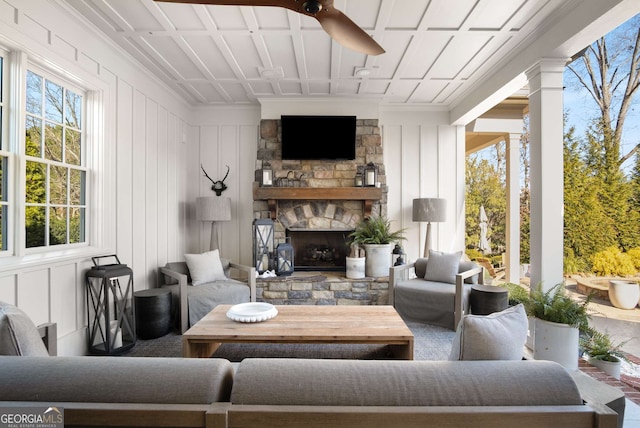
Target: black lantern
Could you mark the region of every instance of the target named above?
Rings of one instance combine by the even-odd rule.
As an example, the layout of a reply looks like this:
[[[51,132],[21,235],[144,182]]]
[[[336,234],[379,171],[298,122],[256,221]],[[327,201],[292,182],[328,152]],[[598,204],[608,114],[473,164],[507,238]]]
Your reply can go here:
[[[377,177],[378,173],[376,165],[372,161],[365,166],[364,171],[364,186],[369,187],[375,187],[377,182]]]
[[[398,244],[396,244],[394,250],[393,249],[392,254],[393,262],[394,262],[393,266],[398,266],[406,264],[404,258],[405,254],[403,248]]]
[[[118,354],[133,347],[136,340],[133,299],[133,274],[131,269],[120,262],[116,255],[93,257],[94,266],[86,273],[88,338],[88,348],[90,353],[104,355]],[[116,264],[100,265],[97,260],[104,257],[115,257]]]
[[[263,166],[261,172],[261,186],[265,187],[269,187],[273,186],[273,170],[271,166],[267,161],[263,162]]]
[[[270,269],[270,260],[274,250],[274,222],[269,219],[255,219],[253,225],[253,263],[258,273],[261,274]]]
[[[286,238],[286,242],[278,244],[276,251],[276,272],[278,276],[287,276],[291,275],[294,271],[294,250],[290,242],[290,238]]]
[[[355,177],[355,187],[362,187],[363,185],[363,178],[362,167],[357,167],[357,171]]]

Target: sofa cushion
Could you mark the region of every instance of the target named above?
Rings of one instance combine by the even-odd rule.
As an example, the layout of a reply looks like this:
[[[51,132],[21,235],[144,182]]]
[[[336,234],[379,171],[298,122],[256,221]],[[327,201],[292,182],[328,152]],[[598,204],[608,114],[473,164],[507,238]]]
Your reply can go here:
[[[33,321],[21,310],[13,305],[4,302],[0,302],[0,355],[31,356],[47,356],[49,355],[42,339]]]
[[[261,405],[382,406],[464,406],[581,405],[582,400],[574,381],[566,370],[559,364],[548,361],[420,361],[273,359],[262,358],[258,359],[243,359],[235,374],[231,397],[232,404]]]
[[[120,357],[92,357],[80,356],[36,357],[22,358],[6,356],[0,358],[0,401],[81,402],[125,403],[192,404],[207,404],[219,401],[228,401],[233,380],[233,367],[229,361],[221,359],[148,358]]]
[[[472,261],[460,261],[459,266],[459,273],[462,273],[479,267],[477,264]],[[479,274],[476,274],[464,279],[465,283],[470,284],[478,284]]]
[[[226,278],[219,254],[219,250],[215,250],[199,254],[185,254],[186,261],[192,281],[193,286],[221,280],[226,280]]]
[[[528,320],[523,305],[519,304],[503,311],[484,316],[480,315],[465,315],[459,325],[453,342],[450,356],[450,360],[522,360],[524,346],[526,341],[528,328]]]
[[[455,277],[459,272],[459,265],[462,252],[450,253],[446,253],[430,250],[429,253],[429,258],[427,262],[424,279],[435,282],[455,283]]]

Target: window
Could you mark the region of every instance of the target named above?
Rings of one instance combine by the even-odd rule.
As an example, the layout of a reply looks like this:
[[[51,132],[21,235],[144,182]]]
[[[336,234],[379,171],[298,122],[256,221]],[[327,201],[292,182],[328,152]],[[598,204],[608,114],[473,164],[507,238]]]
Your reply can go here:
[[[5,103],[6,86],[4,75],[4,58],[0,54],[0,253],[8,251],[8,224],[9,218],[8,213],[9,209],[8,194],[9,152],[7,147],[8,143],[8,139],[6,133],[6,120],[7,122]]]
[[[26,98],[25,143],[24,151],[25,159],[25,248],[33,248],[85,243],[86,195],[86,179],[87,171],[84,159],[84,134],[83,130],[84,92],[70,85],[57,81],[41,72],[26,70]]]

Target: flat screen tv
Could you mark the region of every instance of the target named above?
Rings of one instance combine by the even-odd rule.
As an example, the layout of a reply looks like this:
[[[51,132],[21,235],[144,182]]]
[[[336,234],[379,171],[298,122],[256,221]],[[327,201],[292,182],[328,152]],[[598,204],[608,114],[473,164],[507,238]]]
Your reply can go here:
[[[282,142],[282,160],[355,160],[356,130],[356,116],[281,116]]]

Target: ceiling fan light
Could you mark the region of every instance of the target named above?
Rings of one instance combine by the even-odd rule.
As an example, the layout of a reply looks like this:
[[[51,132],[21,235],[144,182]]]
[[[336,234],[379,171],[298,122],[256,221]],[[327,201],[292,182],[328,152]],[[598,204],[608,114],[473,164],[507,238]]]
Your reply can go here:
[[[319,1],[315,0],[308,0],[310,1],[305,1],[302,6],[304,10],[308,13],[315,15],[317,13],[322,10],[322,5]]]

